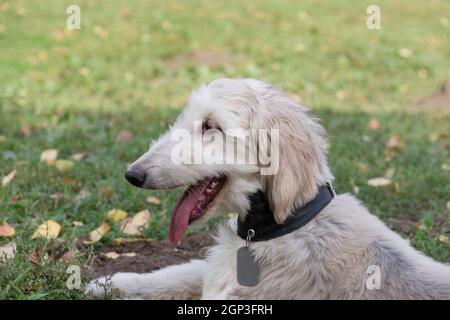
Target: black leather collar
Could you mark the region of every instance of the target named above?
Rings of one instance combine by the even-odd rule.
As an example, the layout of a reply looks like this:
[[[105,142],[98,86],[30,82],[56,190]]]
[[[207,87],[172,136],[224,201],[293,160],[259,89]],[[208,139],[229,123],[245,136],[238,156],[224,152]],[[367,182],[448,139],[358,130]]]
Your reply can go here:
[[[274,219],[272,210],[270,208],[266,195],[261,191],[256,192],[249,197],[251,205],[250,209],[246,216],[245,220],[238,219],[237,234],[243,239],[254,241],[264,241],[273,239],[290,233],[304,226],[320,213],[331,201],[336,195],[331,183],[325,185],[320,187],[316,196],[302,207],[294,209],[291,216],[286,219],[283,224],[278,224]],[[254,232],[254,236],[249,238],[249,230]]]

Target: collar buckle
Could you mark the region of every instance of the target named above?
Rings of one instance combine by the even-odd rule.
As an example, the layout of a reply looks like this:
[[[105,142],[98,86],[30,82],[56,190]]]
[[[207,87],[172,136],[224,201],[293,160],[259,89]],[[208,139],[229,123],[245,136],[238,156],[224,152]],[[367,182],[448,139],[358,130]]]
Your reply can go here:
[[[333,198],[336,197],[336,193],[334,188],[331,182],[327,182],[326,184],[329,191]]]

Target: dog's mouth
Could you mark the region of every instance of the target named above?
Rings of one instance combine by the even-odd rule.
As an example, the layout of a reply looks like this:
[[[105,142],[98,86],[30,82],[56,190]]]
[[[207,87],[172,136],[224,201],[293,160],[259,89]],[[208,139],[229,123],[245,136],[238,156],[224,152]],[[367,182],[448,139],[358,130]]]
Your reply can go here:
[[[226,182],[226,176],[222,176],[218,177],[210,177],[203,179],[188,187],[178,201],[173,211],[169,228],[169,239],[174,245],[178,244],[188,225],[204,216],[207,211],[212,205],[215,199],[217,198]]]

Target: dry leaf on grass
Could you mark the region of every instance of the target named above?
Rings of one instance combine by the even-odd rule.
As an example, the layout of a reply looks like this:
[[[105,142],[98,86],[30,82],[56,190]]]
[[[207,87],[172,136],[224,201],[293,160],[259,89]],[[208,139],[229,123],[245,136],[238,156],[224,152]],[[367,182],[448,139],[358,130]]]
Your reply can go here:
[[[388,179],[392,179],[396,171],[395,168],[390,168],[386,170],[384,176],[384,177]]]
[[[100,187],[99,190],[99,192],[102,197],[109,198],[112,196],[112,190],[107,187]]]
[[[449,240],[448,236],[444,235],[439,235],[439,238],[438,238],[440,242],[446,243],[450,244],[450,240]]]
[[[59,172],[65,172],[69,171],[73,168],[74,164],[74,162],[70,160],[57,160],[55,161],[50,164],[54,165]]]
[[[12,170],[9,174],[4,177],[3,176],[2,183],[2,187],[3,187],[7,186],[15,177],[17,172],[14,168],[14,170]]]
[[[120,254],[114,251],[109,251],[111,252],[104,253],[102,254],[106,257],[114,260],[122,256],[129,257],[135,257],[137,254],[134,252],[124,253]]]
[[[83,189],[81,190],[80,190],[78,194],[75,197],[75,199],[77,202],[84,199],[88,198],[90,196],[90,192],[84,189]]]
[[[0,237],[10,237],[15,235],[15,230],[12,226],[7,223],[3,223],[5,224],[0,225]]]
[[[58,150],[56,149],[48,149],[41,152],[40,161],[45,162],[49,163],[48,164],[52,163],[57,159],[58,155]]]
[[[60,180],[61,183],[68,186],[73,187],[77,185],[77,181],[75,179],[67,177],[62,177]]]
[[[50,198],[55,200],[58,201],[61,199],[62,199],[63,195],[61,193],[57,192],[58,193],[55,193],[51,195],[50,194]]]
[[[83,223],[79,221],[73,221],[72,224],[73,226],[78,227],[84,226],[84,223]]]
[[[118,252],[112,251],[110,252],[104,253],[103,255],[108,258],[111,259],[115,260],[116,259],[121,255],[117,253]]]
[[[449,211],[450,209],[450,201],[447,201],[447,202],[446,206]]]
[[[83,242],[86,244],[92,244],[97,242],[110,230],[110,226],[105,222],[101,222],[103,223],[96,229],[90,232],[88,236],[89,240]]]
[[[393,182],[389,179],[384,177],[377,177],[379,178],[374,178],[367,181],[368,185],[374,187],[383,187],[391,184]]]
[[[146,199],[146,200],[149,204],[153,204],[158,205],[162,204],[162,201],[159,199],[153,196],[148,196]]]
[[[33,250],[32,254],[29,256],[28,261],[36,265],[39,265],[41,261],[42,257],[43,249],[41,246],[37,246],[35,250]]]
[[[5,245],[1,246],[0,247],[0,262],[3,261],[14,258],[17,247],[15,242],[11,242]]]
[[[31,133],[32,129],[30,125],[26,124],[22,124],[21,127],[21,133],[23,137],[28,137]]]
[[[123,256],[130,257],[135,257],[137,254],[134,252],[130,252],[128,253],[124,253],[120,254]]]
[[[119,132],[118,137],[117,137],[119,141],[123,142],[127,142],[131,141],[132,137],[133,137],[132,133],[128,130],[123,130]]]
[[[149,239],[139,238],[128,238],[118,237],[120,238],[116,238],[112,239],[112,242],[117,245],[120,245],[128,243],[133,243],[141,241],[146,241]]]
[[[31,237],[31,239],[42,238],[50,239],[54,239],[57,238],[60,232],[61,228],[60,224],[52,220],[47,220],[47,221],[40,225]]]
[[[78,161],[80,161],[84,159],[87,155],[86,153],[76,153],[72,155],[72,159]]]
[[[112,209],[107,213],[107,217],[113,221],[113,222],[117,222],[121,221],[126,218],[128,214],[124,211],[120,209]]]
[[[373,118],[369,121],[368,125],[369,129],[373,131],[377,131],[378,130],[380,125],[378,120],[374,118]]]
[[[411,57],[413,52],[412,51],[411,49],[407,48],[400,48],[398,52],[399,56],[406,59]]]
[[[450,164],[442,164],[441,167],[442,170],[445,171],[450,171]]]
[[[150,221],[151,215],[150,211],[149,210],[145,210],[136,214],[131,218],[129,218],[125,220],[121,223],[121,232],[128,235],[139,235],[141,231],[141,229],[145,229],[148,225]]]
[[[70,250],[68,251],[66,251],[62,256],[60,260],[61,260],[66,264],[71,264],[74,260],[76,256],[77,252],[78,251]]]
[[[389,138],[386,143],[386,147],[388,150],[395,151],[399,151],[405,147],[406,145],[405,141],[398,135],[394,135],[390,137]]]
[[[17,203],[19,201],[23,198],[21,194],[19,193],[15,194],[11,199],[12,204],[13,203]]]

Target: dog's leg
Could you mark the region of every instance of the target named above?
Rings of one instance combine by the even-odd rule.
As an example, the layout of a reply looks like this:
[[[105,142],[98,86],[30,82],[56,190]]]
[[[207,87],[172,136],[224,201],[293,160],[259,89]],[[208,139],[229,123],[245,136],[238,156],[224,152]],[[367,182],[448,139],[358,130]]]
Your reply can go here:
[[[206,262],[202,260],[193,260],[188,263],[167,267],[160,270],[145,274],[131,273],[118,273],[110,277],[104,277],[91,281],[85,289],[86,295],[99,299],[104,299],[114,294],[114,291],[119,291],[121,296],[127,299],[200,299],[202,291],[203,277],[206,266]]]

